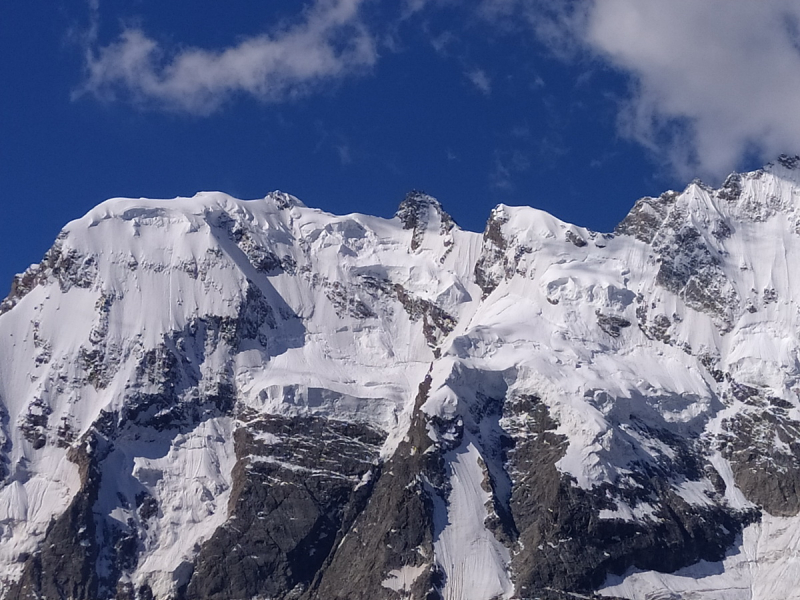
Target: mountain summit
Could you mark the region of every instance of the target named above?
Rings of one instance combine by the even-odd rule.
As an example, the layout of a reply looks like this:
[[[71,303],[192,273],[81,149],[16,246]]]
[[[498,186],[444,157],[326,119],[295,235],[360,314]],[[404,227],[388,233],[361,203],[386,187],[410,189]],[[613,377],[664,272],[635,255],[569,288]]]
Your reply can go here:
[[[613,234],[595,233],[529,207],[497,206],[482,234],[462,231],[432,197],[412,191],[392,218],[329,215],[279,191],[247,202],[217,192],[170,200],[111,199],[65,227],[43,260],[18,276],[0,309],[0,567],[0,599],[232,600],[257,598],[319,600],[477,600],[587,597],[764,600],[797,598],[800,515],[800,281],[792,266],[800,263],[800,158],[784,157],[761,171],[733,175],[717,190],[694,181],[686,190],[639,200]]]

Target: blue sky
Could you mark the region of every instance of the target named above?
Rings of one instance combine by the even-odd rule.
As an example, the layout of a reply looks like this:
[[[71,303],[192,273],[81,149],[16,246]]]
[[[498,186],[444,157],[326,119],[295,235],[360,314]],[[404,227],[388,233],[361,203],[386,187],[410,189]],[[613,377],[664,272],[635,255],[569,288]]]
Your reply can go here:
[[[305,4],[280,0],[170,0],[51,0],[0,4],[0,204],[0,289],[7,290],[13,274],[40,260],[62,226],[110,196],[171,198],[217,189],[241,198],[258,198],[277,188],[295,195],[308,204],[334,213],[361,212],[390,217],[407,191],[419,188],[437,197],[463,228],[480,231],[495,204],[532,205],[573,223],[610,231],[639,197],[685,186],[696,175],[716,185],[729,171],[757,168],[781,153],[800,153],[800,52],[800,6],[792,0],[755,3],[748,0],[586,0],[579,2],[526,0],[309,0]]]

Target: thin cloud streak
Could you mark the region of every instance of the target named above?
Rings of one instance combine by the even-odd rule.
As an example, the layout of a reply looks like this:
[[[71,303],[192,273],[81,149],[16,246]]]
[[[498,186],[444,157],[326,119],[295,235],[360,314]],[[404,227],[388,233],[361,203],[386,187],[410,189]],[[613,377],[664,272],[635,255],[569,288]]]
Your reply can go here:
[[[86,49],[86,79],[76,96],[90,94],[102,99],[126,98],[143,105],[204,115],[212,113],[234,95],[246,94],[265,102],[278,102],[298,97],[334,81],[368,71],[378,59],[375,40],[360,18],[359,9],[365,0],[318,0],[305,14],[304,22],[275,33],[247,38],[235,46],[215,51],[193,48],[182,50],[171,56],[161,45],[140,29],[130,28],[124,30],[116,42],[97,49],[92,42]]]

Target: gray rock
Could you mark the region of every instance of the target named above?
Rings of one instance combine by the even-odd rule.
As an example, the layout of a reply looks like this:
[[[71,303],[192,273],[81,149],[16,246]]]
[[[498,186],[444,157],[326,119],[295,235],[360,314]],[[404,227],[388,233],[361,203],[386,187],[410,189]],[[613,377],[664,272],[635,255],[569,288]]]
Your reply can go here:
[[[507,217],[495,209],[488,220],[483,235],[483,241],[481,253],[474,270],[475,283],[482,289],[484,298],[488,296],[499,284],[501,280],[496,265],[502,265],[502,271],[508,271],[506,252],[508,248],[508,241],[503,237],[502,227],[507,221]]]
[[[537,397],[527,396],[506,405],[506,409],[528,417],[514,421],[525,424],[509,431],[514,443],[507,455],[507,468],[514,481],[510,507],[522,551],[512,554],[512,567],[518,592],[524,597],[539,597],[549,589],[588,594],[600,585],[609,573],[620,574],[631,567],[669,572],[703,559],[711,561],[721,560],[743,526],[758,517],[757,513],[726,510],[720,506],[704,507],[690,505],[672,491],[668,480],[681,472],[688,480],[702,477],[702,457],[698,456],[677,437],[665,432],[641,431],[656,436],[679,452],[679,464],[640,464],[635,487],[629,489],[608,483],[584,491],[556,469],[555,463],[565,454],[567,439],[554,433],[557,424],[549,415],[546,407]],[[600,509],[615,509],[615,497],[634,507],[643,501],[657,507],[657,518],[653,520],[630,521],[598,517]]]
[[[723,429],[718,443],[723,454],[730,462],[736,484],[748,500],[760,506],[767,512],[776,516],[793,516],[800,513],[800,422],[789,418],[785,401],[776,398],[770,405],[761,409],[755,401],[757,391],[749,387],[744,393],[740,385],[738,394],[749,393],[746,397],[752,408],[723,422]],[[775,443],[776,438],[781,444]]]
[[[434,303],[411,295],[399,284],[394,284],[393,291],[412,321],[423,320],[423,333],[430,347],[436,347],[440,340],[452,331],[457,323],[456,319]]]
[[[598,309],[596,313],[599,327],[607,334],[613,337],[619,337],[623,328],[630,327],[631,322],[624,318],[619,316],[602,314]]]
[[[334,546],[335,550],[307,593],[303,596],[303,600],[396,600],[402,596],[381,584],[387,580],[389,572],[407,566],[425,566],[427,570],[416,579],[411,590],[401,597],[410,600],[440,600],[438,587],[441,583],[441,575],[432,563],[433,551],[433,509],[431,496],[443,482],[444,468],[440,450],[436,448],[427,433],[427,419],[419,409],[427,397],[430,385],[430,377],[420,387],[416,402],[415,416],[407,437],[400,444],[393,457],[384,464],[366,505]]]
[[[663,194],[658,198],[646,197],[637,201],[631,211],[615,229],[615,233],[622,235],[629,235],[646,243],[651,243],[660,229],[678,197],[678,193],[671,191]]]
[[[399,206],[396,215],[402,222],[404,229],[413,230],[411,245],[411,250],[417,250],[420,246],[432,214],[437,214],[440,221],[440,236],[448,233],[455,227],[455,223],[450,215],[446,213],[439,202],[430,196],[418,191],[409,192]]]
[[[290,598],[307,588],[330,554],[342,532],[368,495],[371,485],[359,485],[366,476],[375,470],[383,435],[368,426],[313,417],[284,418],[275,416],[267,416],[248,420],[248,426],[237,430],[235,436],[237,463],[233,473],[233,485],[229,502],[229,519],[201,548],[194,565],[192,574],[181,596],[187,600],[223,600],[261,596],[273,598]]]

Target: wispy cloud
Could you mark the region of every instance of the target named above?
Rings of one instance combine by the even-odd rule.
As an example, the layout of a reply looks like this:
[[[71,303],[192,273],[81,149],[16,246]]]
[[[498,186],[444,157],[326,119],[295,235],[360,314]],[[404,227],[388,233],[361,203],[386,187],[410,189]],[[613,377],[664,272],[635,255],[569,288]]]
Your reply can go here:
[[[619,133],[643,145],[671,169],[686,178],[697,174],[716,180],[754,156],[766,162],[781,153],[800,153],[800,113],[795,109],[800,95],[800,4],[795,0],[702,0],[589,0],[563,3],[550,0],[482,0],[471,4],[461,0],[402,0],[397,19],[417,18],[424,24],[426,11],[458,5],[505,33],[534,35],[561,59],[591,65],[610,65],[630,77],[630,89],[619,110]],[[98,0],[89,0],[93,24],[82,38],[86,51],[86,77],[77,95],[125,99],[141,105],[199,114],[210,114],[234,96],[250,96],[267,103],[296,98],[371,69],[377,64],[380,23],[367,23],[361,12],[369,0],[311,0],[295,23],[241,41],[229,47],[213,49],[168,47],[138,27],[127,27],[112,44],[96,44]],[[494,83],[486,71],[475,67],[456,43],[465,33],[452,27],[430,40],[441,56],[456,58],[457,67],[480,93],[491,95]]]
[[[336,149],[341,165],[345,166],[353,163],[349,144],[343,143],[336,146]]]
[[[516,175],[530,170],[530,160],[524,152],[517,150],[495,150],[494,155],[493,168],[489,176],[490,184],[493,188],[504,191],[510,191],[514,189],[514,179]]]
[[[245,39],[234,46],[215,50],[192,48],[181,49],[172,53],[140,29],[127,27],[114,43],[97,48],[91,39],[86,48],[86,78],[77,95],[89,94],[106,99],[123,97],[144,105],[199,114],[210,114],[235,94],[245,94],[266,102],[281,101],[301,96],[323,85],[371,69],[378,57],[375,40],[359,15],[364,0],[317,0],[304,12],[302,22],[277,31]]]
[[[492,87],[490,78],[484,70],[477,68],[465,72],[465,75],[472,84],[482,93],[487,96],[491,94]]]
[[[459,39],[450,31],[445,31],[437,35],[429,37],[431,45],[438,54],[445,57],[449,54],[451,48]]]

